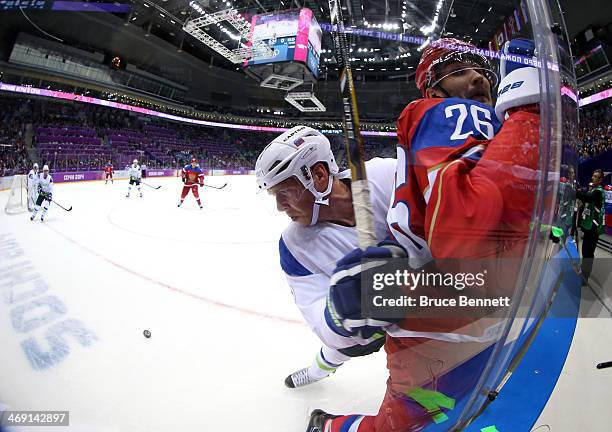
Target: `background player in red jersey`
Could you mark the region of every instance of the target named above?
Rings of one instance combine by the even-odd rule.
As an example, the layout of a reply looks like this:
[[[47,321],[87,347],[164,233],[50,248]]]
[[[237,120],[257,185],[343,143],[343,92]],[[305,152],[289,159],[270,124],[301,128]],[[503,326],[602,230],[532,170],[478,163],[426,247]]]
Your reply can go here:
[[[432,408],[428,401],[434,393],[454,403],[467,397],[475,387],[497,339],[501,320],[493,316],[474,317],[453,309],[444,314],[416,316],[416,310],[403,317],[384,321],[361,314],[361,260],[407,257],[414,269],[418,269],[432,261],[445,273],[449,258],[454,258],[453,266],[468,266],[478,257],[477,264],[491,269],[482,290],[485,296],[496,290],[513,289],[519,272],[516,266],[523,254],[528,237],[534,200],[539,138],[539,81],[536,69],[502,64],[502,78],[495,111],[491,108],[494,76],[486,59],[474,53],[472,45],[453,39],[442,39],[425,49],[414,78],[424,97],[409,104],[398,119],[398,151],[395,192],[387,218],[392,238],[364,251],[358,248],[339,261],[332,277],[325,315],[328,326],[342,336],[358,335],[363,337],[376,330],[387,331],[385,347],[389,372],[386,395],[376,416],[353,415],[333,416],[320,410],[312,412],[307,431],[402,432],[417,431],[448,418],[440,407]],[[431,298],[448,298],[457,292],[433,286],[419,286]],[[509,53],[534,54],[529,41],[517,41]],[[504,258],[502,269],[493,268]]]
[[[178,204],[178,208],[182,205],[189,191],[191,190],[201,210],[203,208],[199,195],[198,187],[204,185],[204,177],[203,170],[198,166],[196,158],[192,158],[191,163],[185,166],[182,170],[182,180],[184,184],[181,195],[180,201]]]
[[[113,182],[113,177],[114,169],[111,161],[109,160],[107,164],[106,164],[104,168],[105,178],[105,184],[109,183],[108,182],[109,177],[111,181],[112,184]]]

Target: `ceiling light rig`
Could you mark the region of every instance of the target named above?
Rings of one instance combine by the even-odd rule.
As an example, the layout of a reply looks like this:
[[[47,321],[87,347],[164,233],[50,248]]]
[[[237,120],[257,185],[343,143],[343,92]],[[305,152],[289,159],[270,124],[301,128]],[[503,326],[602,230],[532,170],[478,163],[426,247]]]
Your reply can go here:
[[[318,99],[313,92],[295,92],[293,93],[288,93],[285,98],[286,101],[292,105],[301,112],[325,112],[326,110],[325,106]]]
[[[378,28],[386,30],[398,30],[400,29],[400,25],[396,23],[391,23],[387,22],[383,23],[372,23],[365,21],[364,20],[364,25],[368,28]]]
[[[438,25],[438,21],[440,14],[444,1],[445,0],[438,0],[435,11],[434,16],[430,24],[426,26],[421,26],[420,30],[424,35],[428,36],[430,35],[437,29]]]
[[[251,25],[240,15],[238,11],[232,8],[209,14],[205,11],[196,3],[193,0],[189,5],[202,14],[201,16],[186,22],[183,27],[184,31],[197,39],[233,63],[241,63],[254,57],[265,58],[273,57],[277,54],[275,50],[262,42],[252,41],[251,47],[242,42],[242,40],[248,41],[250,36],[251,29]],[[232,50],[228,48],[208,33],[207,28],[214,24],[219,28],[219,30],[227,35],[232,39],[238,42],[239,47]],[[235,33],[228,28],[231,26],[237,32]],[[229,26],[222,25],[223,22],[227,22]]]

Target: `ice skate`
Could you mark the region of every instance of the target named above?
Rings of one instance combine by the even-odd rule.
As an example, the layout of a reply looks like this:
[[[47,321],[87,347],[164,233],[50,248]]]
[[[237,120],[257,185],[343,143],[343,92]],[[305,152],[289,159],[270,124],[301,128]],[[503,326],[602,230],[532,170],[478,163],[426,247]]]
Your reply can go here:
[[[305,386],[321,380],[330,374],[322,374],[319,376],[313,376],[309,371],[309,367],[297,371],[289,375],[285,380],[285,385],[289,388],[296,388]]]
[[[325,425],[326,421],[338,417],[327,413],[319,409],[315,409],[311,414],[309,423],[306,432],[324,432]]]

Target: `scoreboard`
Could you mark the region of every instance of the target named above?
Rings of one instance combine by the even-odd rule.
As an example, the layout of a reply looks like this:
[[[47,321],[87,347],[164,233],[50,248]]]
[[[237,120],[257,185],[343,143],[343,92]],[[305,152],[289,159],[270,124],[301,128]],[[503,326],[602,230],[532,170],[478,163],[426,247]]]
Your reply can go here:
[[[297,11],[279,12],[256,15],[252,16],[249,45],[255,41],[265,43],[273,49],[276,55],[270,58],[255,58],[244,63],[245,68],[258,65],[288,62],[298,62],[306,66],[312,75],[317,79],[319,72],[319,63],[321,48],[322,31],[311,10],[307,8],[303,8]]]

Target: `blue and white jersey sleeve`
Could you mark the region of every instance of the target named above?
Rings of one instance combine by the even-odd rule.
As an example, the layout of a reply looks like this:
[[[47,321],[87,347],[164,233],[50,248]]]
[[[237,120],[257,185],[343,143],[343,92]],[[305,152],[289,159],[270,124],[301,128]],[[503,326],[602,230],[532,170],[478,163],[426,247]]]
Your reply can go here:
[[[314,226],[303,226],[292,222],[283,233],[279,242],[280,264],[294,296],[296,305],[311,328],[328,347],[338,349],[367,344],[372,341],[341,337],[330,330],[324,321],[324,312],[329,286],[329,281],[338,260],[358,246],[357,232],[355,228],[329,223],[320,223]],[[396,166],[396,159],[383,159],[377,158],[365,163],[370,185],[372,205],[374,212],[377,238],[380,242],[387,237],[386,213],[391,200]],[[343,172],[338,176],[342,179],[350,177],[350,172]]]
[[[289,250],[281,236],[279,243],[279,249],[281,256],[281,265],[287,281],[291,289],[295,302],[303,317],[311,329],[327,347],[337,349],[347,348],[360,344],[358,340],[340,336],[329,329],[325,322],[324,315],[327,293],[329,289],[329,276],[320,272],[315,273],[309,270],[298,261]],[[364,341],[362,344],[368,343]]]

